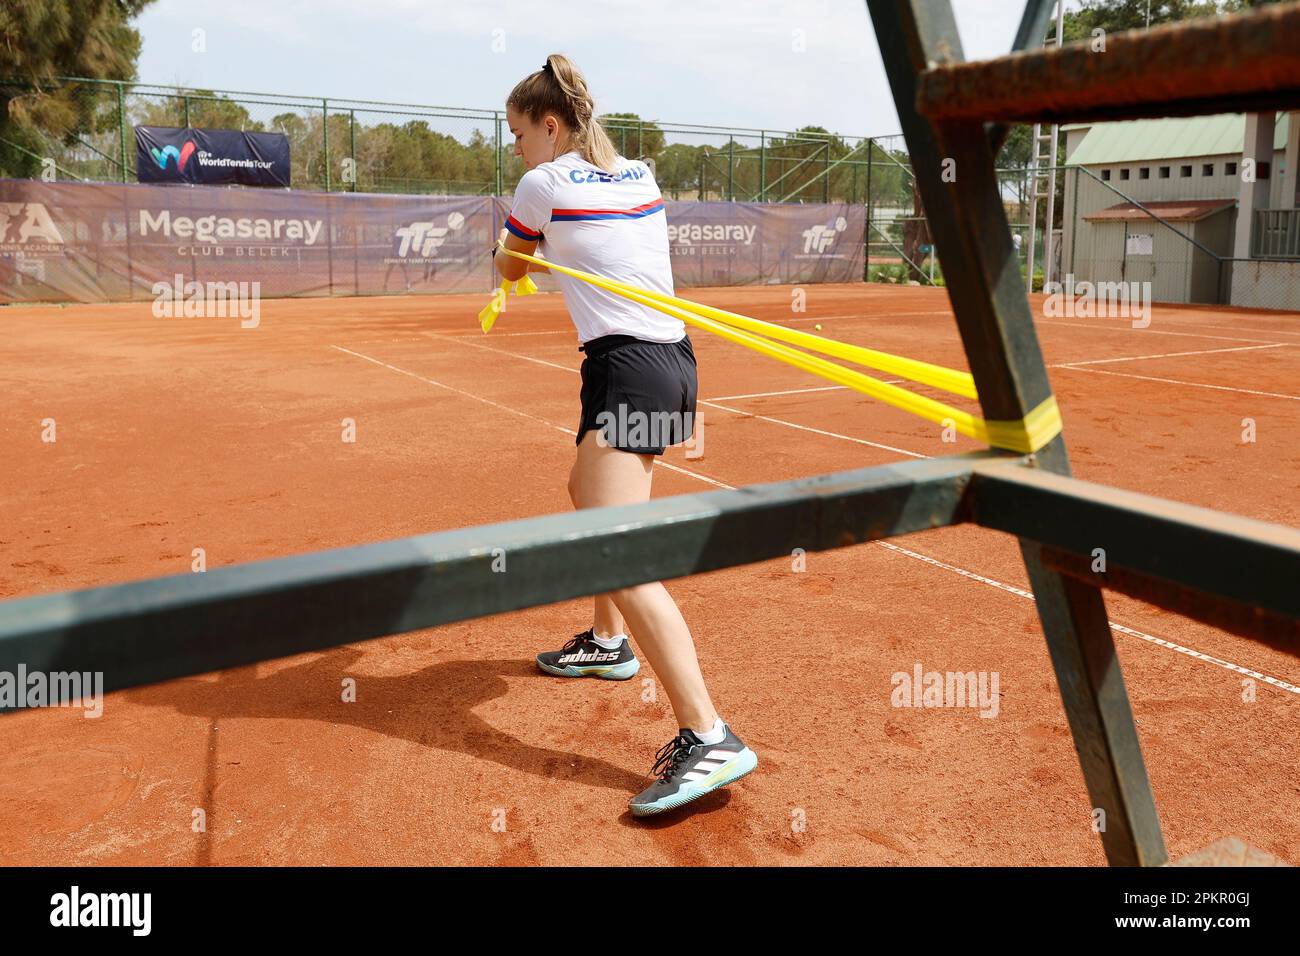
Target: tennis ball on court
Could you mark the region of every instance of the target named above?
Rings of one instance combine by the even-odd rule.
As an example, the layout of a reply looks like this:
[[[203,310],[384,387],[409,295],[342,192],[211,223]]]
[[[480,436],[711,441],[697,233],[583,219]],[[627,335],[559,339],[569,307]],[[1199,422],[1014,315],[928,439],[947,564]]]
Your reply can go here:
[[[822,327],[820,324],[816,324],[814,327],[816,331],[821,331]]]

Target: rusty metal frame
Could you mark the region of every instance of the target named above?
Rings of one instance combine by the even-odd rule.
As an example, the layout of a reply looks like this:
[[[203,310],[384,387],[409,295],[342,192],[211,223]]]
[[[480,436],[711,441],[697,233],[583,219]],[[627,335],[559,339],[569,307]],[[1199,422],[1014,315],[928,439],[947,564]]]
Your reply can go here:
[[[936,49],[936,64],[918,79],[915,108],[932,121],[1071,122],[1296,109],[1300,99],[1300,4],[1276,4],[1236,16],[1211,17],[1104,36],[1105,50],[1095,52],[1093,39],[981,61],[961,62]]]

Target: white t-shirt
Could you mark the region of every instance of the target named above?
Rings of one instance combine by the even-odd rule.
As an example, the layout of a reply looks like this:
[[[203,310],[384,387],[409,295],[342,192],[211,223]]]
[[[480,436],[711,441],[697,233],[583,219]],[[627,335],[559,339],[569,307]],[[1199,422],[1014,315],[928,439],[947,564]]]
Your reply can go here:
[[[574,150],[530,170],[520,179],[506,228],[526,241],[540,239],[543,255],[561,265],[674,296],[664,202],[651,172],[644,162],[618,157],[616,174],[608,174],[589,163]],[[582,343],[609,334],[624,334],[655,342],[678,342],[686,334],[683,322],[561,272],[554,272]]]

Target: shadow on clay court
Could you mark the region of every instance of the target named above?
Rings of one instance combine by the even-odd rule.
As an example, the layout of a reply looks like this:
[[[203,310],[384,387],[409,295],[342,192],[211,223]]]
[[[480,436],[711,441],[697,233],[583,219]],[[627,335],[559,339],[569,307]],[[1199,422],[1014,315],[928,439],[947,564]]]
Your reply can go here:
[[[391,676],[360,676],[353,667],[364,654],[355,648],[343,648],[261,676],[251,666],[222,672],[217,680],[187,679],[125,691],[128,700],[150,706],[169,707],[182,714],[216,720],[235,718],[259,718],[319,721],[328,724],[346,724],[424,746],[462,754],[550,780],[565,780],[634,794],[645,786],[644,776],[602,760],[567,751],[534,746],[493,727],[473,712],[474,708],[508,693],[510,686],[504,678],[541,678],[531,660],[464,660],[439,663],[413,673]],[[341,680],[349,676],[357,678],[357,702],[341,701]]]
[[[617,819],[620,824],[636,829],[645,830],[658,830],[667,829],[681,823],[688,818],[700,816],[725,809],[732,799],[732,791],[728,789],[720,789],[685,806],[663,814],[649,817],[637,817],[627,810]],[[643,781],[642,786],[649,782]]]

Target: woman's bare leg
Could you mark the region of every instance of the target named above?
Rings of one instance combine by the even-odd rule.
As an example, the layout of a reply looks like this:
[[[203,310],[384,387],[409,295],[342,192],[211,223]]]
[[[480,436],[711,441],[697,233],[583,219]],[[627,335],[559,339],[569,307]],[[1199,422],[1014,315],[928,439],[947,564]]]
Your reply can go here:
[[[593,629],[597,637],[608,638],[614,635],[627,633],[624,619],[609,593],[594,596]],[[570,498],[575,508],[582,508],[578,491],[579,469],[576,461],[571,471],[568,488]]]
[[[597,627],[599,634],[602,599],[610,602],[617,620],[606,619],[605,626],[619,625],[619,634],[625,621],[666,690],[680,726],[701,732],[710,730],[718,716],[704,683],[691,633],[675,602],[661,583],[656,582],[623,589],[596,598]],[[654,455],[629,453],[599,444],[597,430],[584,434],[570,481],[570,493],[576,507],[585,508],[649,501]]]

